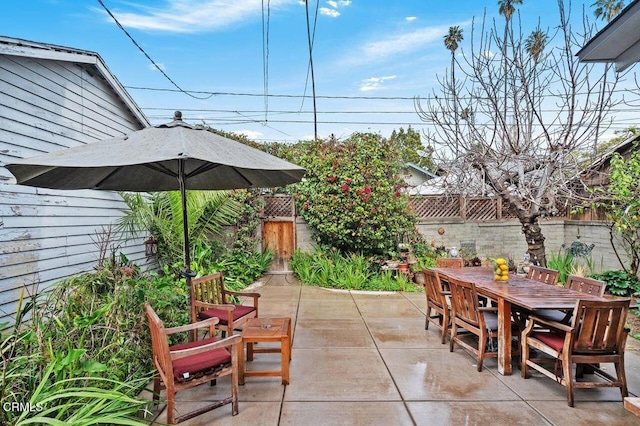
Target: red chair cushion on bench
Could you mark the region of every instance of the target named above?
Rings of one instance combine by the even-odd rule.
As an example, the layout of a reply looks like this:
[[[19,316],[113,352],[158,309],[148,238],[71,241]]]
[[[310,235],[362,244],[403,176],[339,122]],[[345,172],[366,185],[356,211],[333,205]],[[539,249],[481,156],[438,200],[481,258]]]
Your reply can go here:
[[[227,319],[228,311],[222,309],[218,309],[214,308],[209,310],[201,311],[199,314],[200,319],[202,320],[210,318],[215,317],[219,318],[219,324],[223,325],[227,325]],[[234,321],[256,310],[255,307],[239,305],[235,305],[235,309],[232,313],[232,317]]]
[[[208,370],[222,364],[231,362],[231,353],[225,348],[218,348],[198,354],[185,357],[179,359],[173,360],[173,373],[176,381],[183,382],[200,372]],[[175,345],[170,347],[170,351],[174,351],[188,349],[212,343],[216,341],[216,337],[212,337],[198,341]],[[184,377],[185,373],[188,373],[189,377]]]

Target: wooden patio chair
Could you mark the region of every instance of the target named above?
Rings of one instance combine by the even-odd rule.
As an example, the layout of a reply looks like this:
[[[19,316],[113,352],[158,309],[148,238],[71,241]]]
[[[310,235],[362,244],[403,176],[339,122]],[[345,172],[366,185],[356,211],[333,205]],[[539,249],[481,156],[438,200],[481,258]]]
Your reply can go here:
[[[606,282],[590,278],[570,275],[567,280],[566,288],[583,293],[596,295],[602,297],[606,287]],[[559,310],[543,309],[534,312],[534,314],[539,317],[548,320],[569,324],[572,318],[573,310]]]
[[[437,272],[429,269],[423,269],[425,280],[425,290],[427,306],[426,311],[425,330],[427,330],[430,322],[434,323],[441,331],[441,344],[445,343],[447,333],[450,327],[450,309],[447,297],[451,293],[444,290],[441,281]],[[435,311],[435,316],[432,316],[432,311]]]
[[[527,278],[535,280],[546,284],[553,285],[557,285],[559,276],[559,271],[535,265],[531,265],[527,274]]]
[[[220,318],[216,328],[220,330],[224,337],[227,333],[231,336],[237,328],[245,323],[250,318],[258,317],[258,303],[259,293],[241,292],[230,291],[225,288],[224,280],[222,271],[192,280],[191,291],[191,303],[192,317],[193,321],[206,319],[215,317]],[[253,306],[234,303],[234,297],[245,297],[253,299]]]
[[[521,376],[528,379],[529,366],[566,387],[567,402],[569,406],[574,407],[574,388],[619,387],[623,398],[628,397],[628,392],[624,364],[624,350],[629,329],[624,328],[630,299],[610,301],[593,301],[579,300],[576,304],[573,318],[570,325],[542,319],[534,315],[530,315],[530,321],[522,335],[521,340],[522,367]],[[595,373],[607,381],[576,381],[573,371],[574,363],[577,369],[579,365],[588,365]],[[599,363],[614,363],[616,378],[599,368]],[[532,358],[530,348],[535,348],[538,353],[547,354],[546,358]],[[538,329],[536,325],[541,325],[543,329]]]
[[[463,268],[464,266],[464,260],[461,258],[436,258],[436,267],[447,268]]]
[[[218,317],[187,325],[170,328],[165,328],[161,320],[147,301],[145,307],[151,333],[153,361],[158,373],[154,379],[153,401],[158,402],[161,390],[166,389],[167,407],[167,423],[172,425],[194,417],[224,405],[232,403],[232,415],[238,414],[238,359],[239,353],[242,349],[241,336],[237,335],[217,341],[215,336],[192,342],[170,346],[168,340],[169,335],[182,332],[191,332],[198,329],[209,328],[218,322]],[[231,396],[177,417],[175,410],[175,396],[177,392],[202,384],[209,381],[213,385],[217,379],[226,375],[231,375]]]
[[[478,296],[474,283],[461,281],[450,277],[449,282],[451,294],[450,298],[451,304],[451,324],[450,351],[453,352],[455,343],[457,343],[477,357],[477,370],[482,372],[483,362],[485,358],[498,356],[498,351],[487,352],[487,345],[490,339],[498,339],[498,325],[497,308],[479,306]],[[458,336],[458,326],[478,337],[478,346],[475,347],[465,341],[465,336]]]

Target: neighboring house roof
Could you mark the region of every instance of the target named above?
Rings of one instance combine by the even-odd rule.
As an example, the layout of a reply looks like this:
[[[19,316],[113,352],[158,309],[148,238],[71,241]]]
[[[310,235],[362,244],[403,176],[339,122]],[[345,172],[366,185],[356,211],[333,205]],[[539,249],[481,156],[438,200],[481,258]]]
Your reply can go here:
[[[610,22],[591,39],[577,54],[581,62],[615,62],[617,71],[622,72],[640,60],[640,0],[635,0],[626,7]]]
[[[432,179],[437,177],[439,176],[433,173],[421,166],[412,162],[408,162],[405,167],[413,169],[424,175],[426,179]]]
[[[89,69],[94,68],[105,81],[116,93],[122,100],[126,106],[141,124],[146,127],[150,126],[148,119],[114,75],[109,70],[103,60],[98,53],[72,48],[8,37],[0,36],[0,55],[7,55],[64,61],[85,64]]]

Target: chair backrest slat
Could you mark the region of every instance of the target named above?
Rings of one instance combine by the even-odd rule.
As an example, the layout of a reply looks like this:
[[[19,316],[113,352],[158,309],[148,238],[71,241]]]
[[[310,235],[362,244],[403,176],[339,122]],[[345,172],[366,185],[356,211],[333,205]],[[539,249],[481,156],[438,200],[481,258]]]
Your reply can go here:
[[[583,293],[596,295],[602,297],[604,294],[606,286],[605,282],[591,278],[581,277],[574,275],[570,275],[567,280],[566,288],[578,291]]]
[[[152,342],[152,351],[155,365],[163,378],[173,381],[172,362],[169,347],[168,340],[164,331],[165,328],[163,323],[147,301],[145,306]]]
[[[444,305],[444,298],[442,294],[443,288],[439,276],[437,272],[429,269],[422,269],[425,277],[425,291],[428,299],[436,304],[441,307]]]
[[[625,322],[629,307],[629,299],[608,301],[591,301],[581,300],[577,302],[572,322],[572,326],[578,330],[574,340],[574,352],[612,352],[623,348],[626,339]]]
[[[479,312],[479,304],[476,289],[473,283],[461,281],[456,279],[450,278],[448,281],[450,286],[451,294],[451,308],[454,315],[473,326],[478,327],[483,326],[481,316]]]
[[[557,285],[558,280],[559,276],[559,271],[542,267],[541,266],[531,265],[527,274],[527,278],[535,280],[546,284],[553,285]]]
[[[192,299],[213,304],[223,304],[227,303],[224,292],[224,281],[222,272],[219,272],[192,280]]]
[[[436,267],[447,268],[463,268],[464,266],[464,260],[461,258],[436,258]]]

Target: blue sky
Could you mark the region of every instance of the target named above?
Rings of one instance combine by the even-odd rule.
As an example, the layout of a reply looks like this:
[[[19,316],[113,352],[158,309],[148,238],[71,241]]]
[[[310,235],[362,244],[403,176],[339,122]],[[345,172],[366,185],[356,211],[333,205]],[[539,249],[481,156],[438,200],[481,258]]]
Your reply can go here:
[[[102,0],[135,40],[180,88],[188,91],[226,93],[211,96],[203,93],[190,96],[173,90],[177,90],[150,62],[108,15],[97,0],[23,0],[4,2],[0,22],[0,35],[98,52],[111,70],[154,124],[170,121],[174,110],[181,109],[187,122],[207,124],[215,128],[246,134],[257,140],[293,141],[313,136],[312,99],[301,99],[302,94],[311,95],[311,80],[307,78],[309,61],[304,0]],[[451,57],[443,44],[443,36],[451,25],[461,25],[466,36],[461,48],[468,50],[472,19],[481,19],[486,10],[488,19],[504,19],[498,15],[497,0],[456,0],[450,1],[416,0],[387,1],[377,0],[308,0],[311,23],[318,7],[313,53],[320,138],[333,134],[341,139],[356,131],[373,131],[388,136],[393,129],[412,127],[421,131],[425,127],[415,112],[412,98],[430,96],[437,85],[437,76],[446,72]],[[519,8],[525,26],[533,28],[541,17],[543,29],[558,21],[544,22],[548,17],[557,15],[557,0],[525,0]],[[585,5],[591,18],[593,0],[573,1],[576,13]],[[268,21],[268,45],[263,42]],[[268,68],[262,61],[268,50]],[[321,96],[340,97],[332,100]]]

